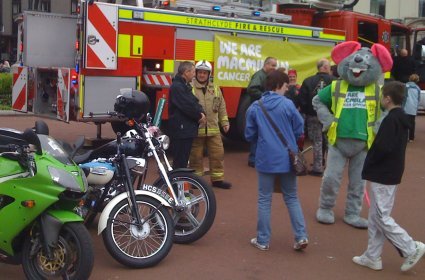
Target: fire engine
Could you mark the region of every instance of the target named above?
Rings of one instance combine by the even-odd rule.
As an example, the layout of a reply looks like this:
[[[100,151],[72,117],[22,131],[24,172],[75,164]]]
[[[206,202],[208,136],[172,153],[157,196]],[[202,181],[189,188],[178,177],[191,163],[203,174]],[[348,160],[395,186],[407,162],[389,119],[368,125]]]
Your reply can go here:
[[[71,16],[33,12],[24,12],[20,20],[18,39],[18,67],[13,68],[14,75],[12,105],[15,110],[46,114],[64,121],[73,120],[100,123],[114,120],[104,113],[112,110],[115,99],[122,88],[140,89],[148,94],[152,104],[156,104],[160,98],[168,98],[168,90],[180,62],[187,60],[196,62],[204,58],[213,64],[213,81],[222,89],[231,123],[230,138],[242,138],[246,111],[251,101],[245,90],[251,75],[262,67],[264,59],[269,56],[277,57],[279,66],[297,69],[299,81],[316,72],[315,65],[318,59],[329,56],[334,45],[347,39],[358,40],[365,44],[380,42],[389,47],[396,36],[400,35],[405,43],[397,42],[400,46],[408,43],[409,29],[402,25],[379,18],[346,11],[327,11],[302,4],[277,4],[277,13],[271,12],[273,2],[286,1],[254,1],[232,0],[206,1],[177,0],[171,1],[116,1],[122,4],[110,3],[115,1],[89,1],[79,1],[77,15]],[[167,104],[162,118],[167,119]]]

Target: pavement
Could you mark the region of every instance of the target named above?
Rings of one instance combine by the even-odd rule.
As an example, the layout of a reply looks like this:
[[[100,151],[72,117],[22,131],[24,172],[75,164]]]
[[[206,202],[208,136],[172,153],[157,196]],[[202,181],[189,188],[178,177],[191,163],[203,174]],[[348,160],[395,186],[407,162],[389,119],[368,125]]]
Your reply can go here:
[[[383,271],[376,271],[354,264],[352,258],[363,253],[367,245],[367,230],[354,229],[343,222],[348,180],[345,172],[335,210],[336,223],[332,225],[324,225],[317,222],[315,217],[322,178],[311,176],[297,177],[299,195],[308,229],[310,245],[302,253],[292,250],[293,240],[289,216],[281,194],[273,194],[271,217],[272,225],[272,234],[269,251],[261,251],[250,245],[250,239],[255,237],[257,217],[257,174],[255,169],[247,166],[249,146],[245,143],[225,141],[225,179],[234,185],[230,190],[214,188],[217,204],[217,214],[213,225],[207,234],[196,242],[187,245],[175,244],[166,258],[155,267],[144,269],[130,269],[117,263],[108,253],[103,243],[103,237],[98,235],[96,224],[89,228],[93,243],[95,255],[95,264],[90,280],[155,279],[167,279],[174,276],[180,280],[191,280],[195,279],[212,280],[344,280],[425,280],[425,257],[409,272],[401,272],[400,267],[403,261],[396,249],[386,241],[382,255]],[[416,121],[416,136],[414,142],[408,144],[406,152],[406,166],[402,182],[399,186],[392,216],[415,240],[425,241],[424,215],[425,211],[425,174],[424,170],[425,146],[425,116],[417,116]],[[75,122],[66,123],[52,119],[45,119],[52,136],[73,143],[80,134],[89,137],[96,137],[96,125],[91,123]],[[11,127],[20,130],[33,126],[38,116],[29,117],[0,116],[0,127]],[[0,279],[25,280],[22,267],[9,265],[0,263]],[[152,182],[158,175],[155,164],[150,164],[147,182]],[[113,138],[114,134],[110,126],[105,124],[102,129],[102,136]],[[367,217],[368,205],[365,201],[361,217]],[[307,162],[312,163],[312,152],[306,152]]]
[[[26,113],[12,110],[0,110],[0,116],[32,116],[35,115],[31,112]]]

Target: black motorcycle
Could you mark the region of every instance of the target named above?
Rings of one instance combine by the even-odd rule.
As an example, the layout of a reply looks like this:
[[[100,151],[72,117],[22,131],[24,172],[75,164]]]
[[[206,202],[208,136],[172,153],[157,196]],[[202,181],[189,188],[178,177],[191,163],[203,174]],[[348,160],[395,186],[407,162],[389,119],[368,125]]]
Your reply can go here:
[[[172,169],[165,152],[168,148],[170,142],[168,136],[162,134],[158,128],[151,125],[151,120],[148,115],[146,124],[141,122],[135,118],[130,118],[127,113],[125,117],[130,120],[126,123],[132,124],[133,129],[127,132],[122,139],[121,150],[134,164],[130,164],[129,168],[132,185],[143,193],[151,195],[156,194],[158,200],[163,199],[171,205],[171,212],[175,227],[174,242],[179,243],[191,243],[199,239],[206,234],[214,222],[216,211],[216,202],[214,192],[202,177],[195,175],[192,169]],[[96,216],[100,212],[107,206],[110,200],[125,191],[120,181],[112,179],[107,182],[101,182],[91,185],[83,206],[78,210],[84,219],[86,224],[90,224]],[[74,155],[74,161],[90,168],[93,162],[101,162],[103,158],[108,158],[116,152],[117,141],[113,141],[98,148],[79,155]],[[151,184],[146,184],[146,178],[150,163],[149,158],[153,158],[159,172],[159,177]],[[114,106],[118,112],[107,113],[111,116],[120,116],[129,109],[130,97],[126,97],[125,106]],[[108,173],[107,169],[91,167],[91,172],[104,173]]]

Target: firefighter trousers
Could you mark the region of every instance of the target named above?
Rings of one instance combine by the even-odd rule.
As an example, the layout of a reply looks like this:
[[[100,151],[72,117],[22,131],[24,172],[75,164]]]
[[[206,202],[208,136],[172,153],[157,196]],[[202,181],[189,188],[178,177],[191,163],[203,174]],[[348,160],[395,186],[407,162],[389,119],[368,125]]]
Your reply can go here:
[[[224,178],[224,151],[222,139],[220,133],[219,135],[198,137],[194,139],[190,156],[189,164],[191,168],[195,169],[195,173],[200,176],[202,176],[204,172],[203,161],[204,149],[206,146],[209,160],[209,165],[210,175],[211,181],[222,181]]]

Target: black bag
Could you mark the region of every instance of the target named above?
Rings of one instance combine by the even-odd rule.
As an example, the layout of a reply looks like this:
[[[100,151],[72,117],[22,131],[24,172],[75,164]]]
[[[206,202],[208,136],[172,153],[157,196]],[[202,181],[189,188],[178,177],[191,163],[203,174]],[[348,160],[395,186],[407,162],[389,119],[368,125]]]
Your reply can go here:
[[[287,148],[289,155],[290,163],[292,167],[292,169],[296,176],[303,176],[307,174],[306,160],[305,160],[303,155],[301,151],[296,152],[296,153],[291,150],[290,149],[283,135],[276,125],[267,112],[264,107],[261,98],[258,103],[264,114],[274,129],[282,143]],[[275,190],[276,188],[277,186],[275,186]],[[275,184],[276,185],[276,181]]]

